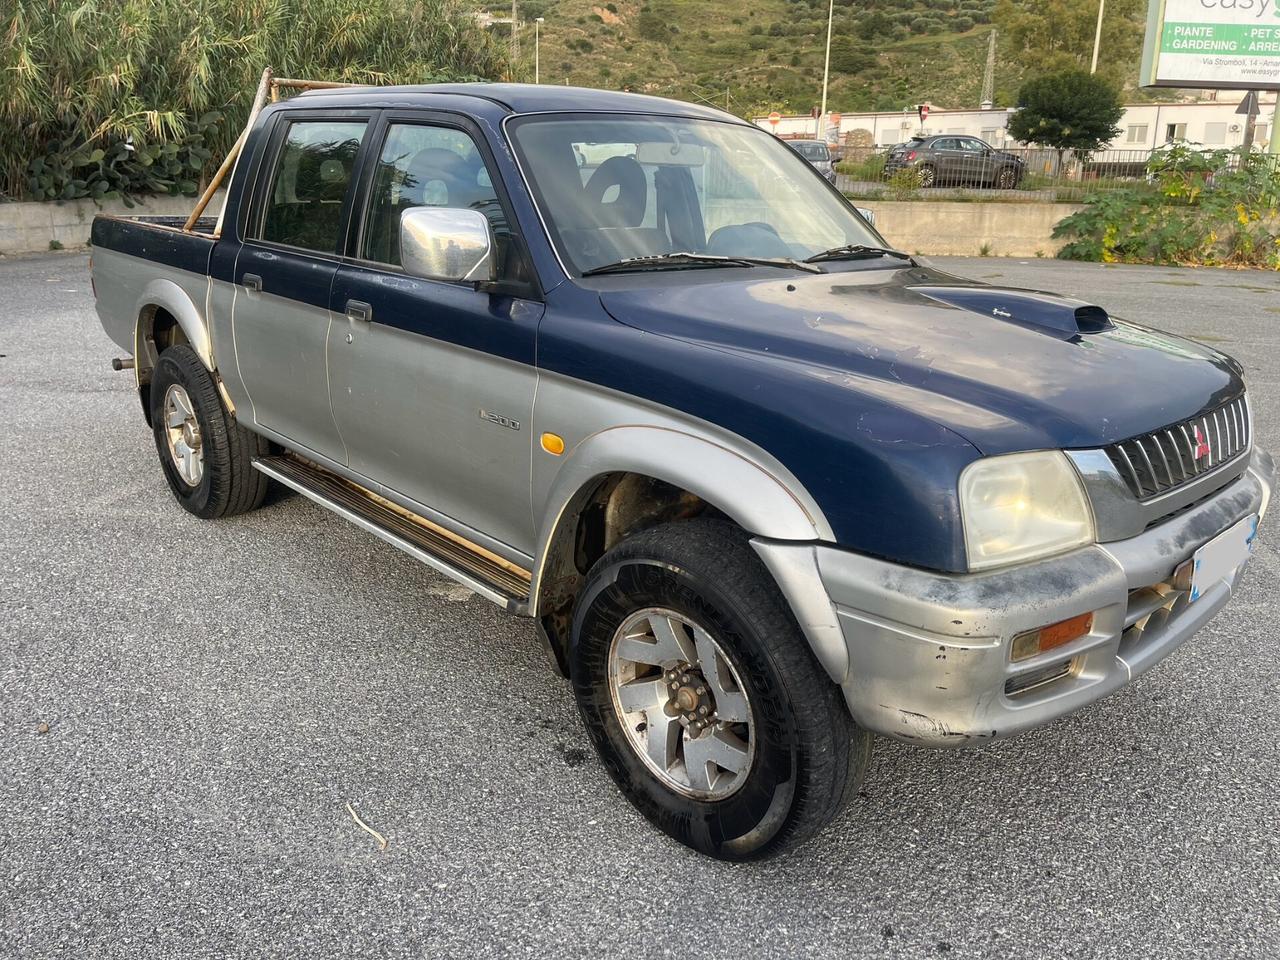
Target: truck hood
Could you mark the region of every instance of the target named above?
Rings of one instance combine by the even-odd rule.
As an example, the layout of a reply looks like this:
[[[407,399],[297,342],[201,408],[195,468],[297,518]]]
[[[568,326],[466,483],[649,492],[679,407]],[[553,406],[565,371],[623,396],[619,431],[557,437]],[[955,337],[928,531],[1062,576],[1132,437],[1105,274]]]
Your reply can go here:
[[[829,382],[831,403],[848,401],[850,417],[858,414],[857,396],[868,395],[899,405],[954,431],[987,455],[1033,449],[1098,447],[1189,418],[1242,392],[1239,364],[1224,355],[1193,342],[1108,317],[1095,305],[1038,292],[977,284],[923,266],[751,280],[735,271],[731,280],[708,279],[673,285],[670,277],[637,276],[600,292],[603,307],[618,321],[644,331],[787,366],[792,375]]]

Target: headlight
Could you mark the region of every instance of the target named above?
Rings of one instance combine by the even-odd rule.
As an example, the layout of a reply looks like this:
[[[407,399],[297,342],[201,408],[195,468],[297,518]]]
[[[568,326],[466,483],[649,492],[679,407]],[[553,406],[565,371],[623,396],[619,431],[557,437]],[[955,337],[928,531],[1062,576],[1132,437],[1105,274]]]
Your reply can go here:
[[[1080,480],[1066,456],[1058,451],[1044,451],[987,458],[973,462],[962,472],[959,485],[960,503],[970,571],[975,571],[1041,558],[1094,542],[1096,538],[1092,514]]]

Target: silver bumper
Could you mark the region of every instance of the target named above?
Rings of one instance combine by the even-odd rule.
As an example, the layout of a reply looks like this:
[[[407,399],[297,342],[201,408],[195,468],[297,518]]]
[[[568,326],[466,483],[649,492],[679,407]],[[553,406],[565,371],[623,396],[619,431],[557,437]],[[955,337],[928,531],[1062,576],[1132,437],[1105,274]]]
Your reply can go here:
[[[1130,539],[1087,547],[1059,557],[984,574],[946,575],[905,567],[831,547],[754,541],[755,548],[777,579],[821,663],[841,687],[853,717],[865,728],[906,741],[936,746],[958,746],[1011,735],[1068,714],[1104,696],[1151,668],[1203,626],[1229,599],[1245,565],[1190,602],[1187,593],[1170,584],[1174,570],[1203,544],[1245,516],[1266,511],[1274,481],[1274,463],[1267,453],[1255,449],[1247,472],[1203,503]],[[1014,664],[1008,650],[1013,636],[1088,612],[1095,612],[1092,631],[1075,642]]]

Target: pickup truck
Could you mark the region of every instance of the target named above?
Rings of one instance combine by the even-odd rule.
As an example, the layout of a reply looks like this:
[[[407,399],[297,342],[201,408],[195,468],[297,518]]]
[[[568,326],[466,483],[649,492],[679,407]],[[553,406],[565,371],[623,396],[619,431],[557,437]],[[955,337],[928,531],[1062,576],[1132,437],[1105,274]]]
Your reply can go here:
[[[1200,629],[1233,595],[1271,495],[1275,465],[1257,445],[1241,365],[1211,348],[1118,319],[1086,300],[961,280],[891,247],[811,165],[770,134],[714,109],[642,96],[547,86],[462,84],[316,91],[267,106],[247,133],[218,223],[101,215],[92,226],[92,272],[100,321],[132,370],[167,482],[180,505],[198,518],[216,519],[258,508],[271,480],[299,492],[531,623],[571,690],[604,768],[653,825],[709,856],[741,860],[774,855],[817,833],[859,787],[874,734],[931,747],[972,746],[1030,729],[1083,708],[1146,672]]]

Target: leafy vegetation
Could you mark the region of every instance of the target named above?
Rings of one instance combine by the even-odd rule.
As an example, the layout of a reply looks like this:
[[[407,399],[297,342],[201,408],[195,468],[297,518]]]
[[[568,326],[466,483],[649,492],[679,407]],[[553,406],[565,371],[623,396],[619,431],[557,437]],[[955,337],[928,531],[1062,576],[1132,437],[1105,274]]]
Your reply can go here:
[[[103,195],[144,190],[191,192],[224,154],[241,130],[262,68],[271,65],[279,75],[363,82],[412,82],[500,76],[507,56],[457,0],[204,0],[10,0],[0,18],[0,172],[0,197]]]
[[[138,194],[194,195],[197,191],[199,179],[213,155],[205,143],[216,136],[223,115],[212,111],[199,118],[186,135],[163,142],[132,143],[117,139],[105,148],[87,144],[66,144],[58,140],[48,141],[43,154],[31,159],[26,194],[33,199],[62,201],[88,197],[95,200],[122,197],[127,205],[132,205],[132,197]]]
[[[1155,157],[1149,167],[1151,181],[1088,197],[1085,208],[1057,223],[1053,236],[1068,239],[1058,257],[1089,261],[1251,266],[1280,270],[1280,167],[1273,156],[1253,155],[1240,158],[1222,150],[1206,154],[1179,145]]]

